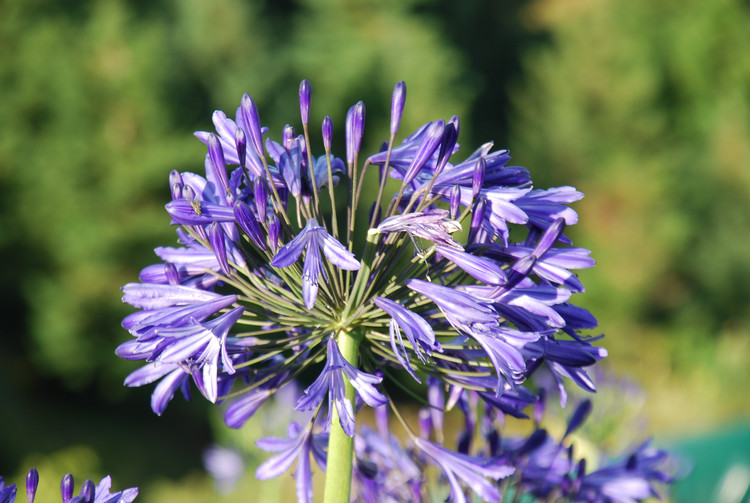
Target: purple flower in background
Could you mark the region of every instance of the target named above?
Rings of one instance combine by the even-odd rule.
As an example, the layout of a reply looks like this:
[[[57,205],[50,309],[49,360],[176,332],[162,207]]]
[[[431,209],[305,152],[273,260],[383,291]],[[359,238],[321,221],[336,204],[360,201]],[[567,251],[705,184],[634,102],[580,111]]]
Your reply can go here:
[[[322,471],[326,471],[326,455],[325,448],[328,439],[326,434],[313,434],[311,422],[305,429],[296,422],[292,422],[289,426],[286,439],[274,438],[261,438],[255,444],[265,451],[278,452],[259,466],[256,472],[256,477],[261,480],[278,477],[288,470],[296,462],[295,476],[297,495],[297,501],[305,503],[311,503],[313,499],[312,475],[310,459],[311,454]]]
[[[488,480],[498,480],[512,475],[516,469],[502,460],[473,457],[455,452],[420,438],[414,440],[416,445],[429,459],[433,463],[441,469],[450,483],[451,494],[451,500],[457,503],[466,503],[466,498],[461,483],[467,486],[485,501],[496,503],[501,501],[501,495],[497,486]]]
[[[88,479],[83,483],[78,496],[73,497],[74,487],[74,480],[70,473],[63,477],[61,485],[61,499],[63,503],[131,503],[138,496],[138,488],[131,488],[121,491],[111,492],[111,476],[106,476],[96,486],[92,480]],[[39,481],[39,474],[35,468],[31,468],[26,479],[26,502],[34,503]],[[16,484],[6,485],[2,477],[0,477],[0,503],[14,503],[17,494]]]
[[[244,473],[244,463],[240,454],[236,451],[232,449],[218,446],[213,446],[203,451],[203,462],[204,466],[215,482],[218,491],[223,494],[230,493]]]
[[[262,125],[257,103],[245,93],[232,119],[219,110],[212,115],[215,132],[199,131],[194,134],[205,146],[205,175],[173,171],[168,175],[170,197],[165,209],[177,231],[179,246],[156,248],[160,263],[144,267],[137,282],[123,286],[123,301],[139,310],[122,320],[131,337],[115,350],[122,359],[143,361],[124,381],[129,387],[156,383],[150,402],[155,413],[162,414],[178,389],[189,399],[192,380],[204,398],[216,404],[225,401],[224,423],[237,429],[283,389],[295,395],[288,408],[311,412],[306,424],[291,423],[285,439],[261,439],[258,446],[276,453],[259,467],[257,478],[277,477],[296,463],[297,500],[312,501],[311,456],[336,473],[326,490],[348,494],[349,487],[335,487],[353,473],[356,502],[429,501],[434,495],[423,472],[431,464],[445,476],[437,483],[455,502],[467,501],[467,488],[483,501],[500,502],[500,484],[546,498],[561,496],[573,501],[605,501],[619,490],[627,502],[651,493],[654,473],[647,448],[637,453],[631,462],[586,473],[585,461],[574,462],[570,447],[556,442],[540,429],[526,439],[512,440],[500,434],[504,416],[539,418],[542,408],[537,375],[556,385],[564,405],[570,384],[592,392],[596,389],[586,370],[608,354],[596,344],[596,318],[575,304],[575,294],[585,290],[575,271],[594,266],[588,250],[576,247],[563,232],[579,218],[569,205],[583,197],[574,187],[536,188],[527,169],[511,165],[509,152],[488,142],[462,157],[459,117],[435,118],[399,139],[407,88],[401,81],[393,89],[389,128],[379,151],[362,156],[366,118],[364,102],[353,104],[337,129],[328,114],[318,129],[311,126],[314,108],[311,82],[303,79],[298,94],[300,115],[274,136]],[[419,414],[418,436],[390,396],[396,391],[430,406]],[[449,414],[463,414],[463,428],[454,447],[441,426]],[[386,427],[384,403],[390,407],[409,436],[403,444]],[[357,424],[357,411],[364,406],[376,408],[378,432]],[[237,467],[215,455],[209,465],[222,477]],[[333,152],[335,132],[343,136],[344,152]],[[579,411],[569,428],[574,430],[587,415]],[[322,132],[322,146],[311,141],[311,132]]]

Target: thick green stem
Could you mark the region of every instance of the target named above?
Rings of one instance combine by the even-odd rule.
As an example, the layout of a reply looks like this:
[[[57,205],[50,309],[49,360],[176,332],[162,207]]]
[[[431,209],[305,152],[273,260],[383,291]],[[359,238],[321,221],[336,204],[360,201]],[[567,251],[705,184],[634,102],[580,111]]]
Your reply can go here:
[[[330,429],[324,497],[324,503],[349,503],[352,476],[354,439],[345,433],[340,424],[338,412],[334,406],[332,413],[332,423]],[[337,342],[339,349],[346,360],[354,366],[358,366],[358,350],[360,342],[359,333],[351,333],[340,332]],[[346,397],[354,406],[355,402],[355,389],[348,380],[344,379]]]

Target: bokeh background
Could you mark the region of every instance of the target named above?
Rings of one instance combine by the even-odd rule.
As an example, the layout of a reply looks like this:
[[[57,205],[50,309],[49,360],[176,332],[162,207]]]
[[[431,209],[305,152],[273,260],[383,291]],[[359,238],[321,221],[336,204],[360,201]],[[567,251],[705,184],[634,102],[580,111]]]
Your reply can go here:
[[[464,156],[489,139],[512,150],[513,162],[531,169],[537,188],[573,184],[588,196],[575,206],[582,220],[572,234],[577,245],[591,249],[599,265],[580,274],[588,291],[577,299],[598,317],[609,353],[595,403],[600,416],[590,434],[606,446],[630,445],[647,436],[682,450],[693,465],[693,473],[677,490],[675,501],[720,501],[733,465],[735,489],[750,479],[750,142],[750,2],[744,0],[522,0],[500,2],[433,0],[0,0],[0,265],[0,473],[18,482],[29,465],[41,467],[44,491],[54,492],[64,471],[92,477],[112,473],[117,488],[141,486],[139,501],[247,501],[247,490],[262,501],[288,480],[258,486],[244,480],[232,494],[219,497],[201,465],[201,452],[212,443],[253,437],[264,419],[229,438],[218,425],[220,418],[200,400],[187,403],[178,397],[160,419],[149,410],[150,389],[125,389],[121,380],[138,365],[116,359],[112,350],[128,336],[118,323],[131,310],[120,302],[119,286],[136,279],[139,269],[155,261],[151,249],[175,240],[163,207],[169,196],[168,171],[201,170],[205,148],[190,133],[210,129],[213,109],[235,110],[244,91],[256,98],[262,119],[276,137],[285,123],[298,124],[297,86],[303,77],[313,82],[312,121],[331,115],[340,136],[347,108],[361,98],[367,105],[366,137],[372,150],[386,137],[391,87],[403,79],[409,88],[402,132],[429,120],[459,115]],[[249,475],[260,459],[247,448]]]

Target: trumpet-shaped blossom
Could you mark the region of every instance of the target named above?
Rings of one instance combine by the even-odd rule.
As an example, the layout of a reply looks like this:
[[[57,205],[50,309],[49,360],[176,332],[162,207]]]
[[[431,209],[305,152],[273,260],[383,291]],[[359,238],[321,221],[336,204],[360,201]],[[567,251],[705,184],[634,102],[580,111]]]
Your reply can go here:
[[[406,357],[406,351],[401,334],[401,330],[405,334],[412,348],[422,363],[426,363],[425,353],[428,357],[433,350],[442,351],[429,324],[421,317],[404,308],[399,304],[387,298],[377,297],[373,300],[378,307],[392,316],[389,328],[389,332],[393,353],[404,368],[417,382],[421,382],[414,372],[413,368]]]
[[[326,457],[325,446],[327,445],[328,435],[324,433],[314,434],[312,430],[312,423],[305,428],[293,421],[289,426],[286,439],[276,438],[261,438],[255,444],[264,450],[278,453],[261,464],[256,471],[256,478],[261,479],[266,479],[278,477],[288,470],[296,460],[297,464],[295,471],[297,502],[308,503],[313,502],[313,494],[312,475],[310,459],[311,454],[322,471],[326,471]]]
[[[325,366],[317,379],[305,390],[304,395],[297,403],[295,409],[302,411],[313,410],[321,403],[327,394],[329,398],[329,417],[334,406],[336,407],[342,428],[349,437],[354,436],[355,426],[353,404],[345,395],[344,377],[354,386],[359,397],[372,408],[387,403],[388,399],[377,390],[374,385],[381,382],[382,378],[361,371],[345,360],[333,338],[329,338],[327,345],[327,358]]]
[[[500,502],[502,497],[498,487],[489,481],[501,479],[514,474],[515,468],[501,459],[478,458],[455,452],[421,438],[416,438],[414,442],[417,448],[422,452],[437,466],[441,469],[449,482],[451,499],[454,503],[466,503],[467,500],[461,482],[467,486],[485,501],[493,503]]]
[[[322,260],[321,253],[333,264],[341,269],[352,271],[360,269],[361,265],[354,255],[332,236],[312,217],[307,223],[304,229],[291,241],[281,248],[270,263],[274,267],[288,267],[298,260],[302,252],[306,250],[303,269],[303,297],[305,305],[308,309],[312,308],[317,297],[320,273],[327,278]]]

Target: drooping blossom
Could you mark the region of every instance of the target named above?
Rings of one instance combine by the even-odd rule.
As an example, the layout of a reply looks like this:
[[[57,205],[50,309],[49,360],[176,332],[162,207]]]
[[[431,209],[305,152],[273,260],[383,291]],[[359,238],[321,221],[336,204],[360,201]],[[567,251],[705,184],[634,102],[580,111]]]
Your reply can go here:
[[[329,416],[334,406],[337,411],[341,425],[347,435],[353,436],[355,432],[354,405],[345,395],[344,378],[353,385],[358,397],[372,407],[376,407],[389,401],[373,386],[383,381],[380,377],[362,372],[345,360],[338,348],[334,339],[330,338],[327,344],[327,358],[325,366],[316,380],[305,390],[304,394],[296,404],[296,410],[307,411],[315,409],[327,395],[329,399]]]

